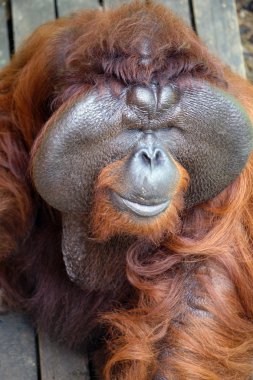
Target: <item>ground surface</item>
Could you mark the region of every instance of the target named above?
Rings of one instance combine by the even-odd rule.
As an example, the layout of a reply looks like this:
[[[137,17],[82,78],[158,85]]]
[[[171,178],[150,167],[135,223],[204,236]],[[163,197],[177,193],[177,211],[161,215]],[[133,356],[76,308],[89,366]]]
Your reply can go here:
[[[237,7],[240,30],[243,47],[243,51],[246,67],[247,76],[253,83],[253,0],[237,0]]]

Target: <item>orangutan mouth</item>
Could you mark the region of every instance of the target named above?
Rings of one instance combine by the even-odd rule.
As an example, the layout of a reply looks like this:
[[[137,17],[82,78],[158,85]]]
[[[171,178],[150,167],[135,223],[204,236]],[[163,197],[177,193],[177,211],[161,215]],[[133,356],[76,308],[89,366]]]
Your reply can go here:
[[[169,204],[169,200],[164,201],[158,204],[153,202],[149,201],[149,203],[143,204],[135,202],[129,200],[124,198],[118,194],[114,192],[113,194],[112,192],[112,198],[113,204],[117,206],[120,210],[124,211],[128,211],[135,214],[135,215],[143,217],[153,217],[158,215],[167,209],[167,208]]]

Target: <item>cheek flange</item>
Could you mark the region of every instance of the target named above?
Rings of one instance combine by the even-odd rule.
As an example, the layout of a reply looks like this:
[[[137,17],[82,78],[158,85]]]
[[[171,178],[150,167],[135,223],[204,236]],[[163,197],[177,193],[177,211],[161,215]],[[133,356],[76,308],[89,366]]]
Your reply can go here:
[[[250,119],[239,103],[231,96],[221,90],[202,83],[197,83],[196,85],[185,89],[181,97],[177,115],[175,117],[174,123],[175,127],[168,142],[171,152],[174,157],[187,171],[190,177],[189,187],[185,196],[185,206],[189,208],[213,198],[228,186],[242,171],[248,159],[253,147],[253,131]]]
[[[218,194],[239,175],[245,165],[252,150],[252,143],[253,139],[251,122],[245,112],[235,99],[222,90],[213,87],[206,83],[194,81],[191,85],[184,88],[177,89],[178,96],[176,102],[156,114],[152,114],[152,118],[141,110],[126,103],[126,92],[117,97],[112,94],[109,88],[105,87],[102,94],[95,88],[79,98],[73,105],[48,122],[33,160],[33,177],[36,189],[47,203],[62,212],[84,212],[89,211],[95,182],[99,173],[105,166],[126,156],[138,143],[144,130],[152,130],[157,138],[173,157],[177,161],[186,169],[190,177],[190,183],[185,198],[185,206],[189,208],[212,198]],[[165,128],[169,125],[174,128]]]
[[[53,207],[62,212],[86,212],[90,207],[94,183],[101,169],[117,157],[118,160],[125,155],[130,147],[136,141],[135,137],[130,141],[126,140],[123,145],[120,136],[122,129],[120,107],[118,99],[112,96],[108,89],[104,89],[103,97],[96,88],[81,97],[70,107],[59,112],[57,117],[53,117],[46,126],[39,140],[39,145],[33,157],[32,172],[35,187],[45,201]]]

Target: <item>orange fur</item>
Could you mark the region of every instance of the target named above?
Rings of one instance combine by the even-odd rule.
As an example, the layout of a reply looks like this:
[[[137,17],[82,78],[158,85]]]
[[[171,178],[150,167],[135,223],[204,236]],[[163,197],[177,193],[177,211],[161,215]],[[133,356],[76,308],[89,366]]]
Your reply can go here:
[[[175,188],[171,204],[166,211],[155,218],[151,218],[151,222],[146,220],[142,221],[138,218],[134,219],[132,215],[130,216],[125,212],[120,212],[115,209],[110,199],[110,191],[114,191],[121,194],[120,177],[124,171],[123,167],[128,158],[127,156],[124,160],[115,162],[105,167],[99,175],[95,190],[94,201],[92,216],[92,230],[95,237],[101,240],[107,240],[116,234],[128,234],[136,236],[144,236],[154,240],[159,240],[166,233],[170,233],[175,232],[179,224],[178,210],[183,208],[183,196],[187,187],[188,181],[188,175],[184,168],[173,160],[177,167],[180,174],[179,185]]]
[[[253,369],[252,361],[253,349],[253,299],[252,295],[253,277],[252,242],[253,237],[251,208],[252,200],[252,158],[240,177],[215,199],[195,209],[191,215],[187,215],[181,231],[164,242],[148,262],[143,261],[139,247],[127,253],[127,265],[128,279],[139,291],[139,301],[137,307],[128,311],[117,311],[102,316],[111,327],[111,332],[114,338],[109,344],[112,355],[105,368],[105,379],[126,379],[137,378],[141,380],[152,378],[154,367],[166,379],[239,379],[248,379]],[[165,346],[167,351],[163,358],[163,351]]]

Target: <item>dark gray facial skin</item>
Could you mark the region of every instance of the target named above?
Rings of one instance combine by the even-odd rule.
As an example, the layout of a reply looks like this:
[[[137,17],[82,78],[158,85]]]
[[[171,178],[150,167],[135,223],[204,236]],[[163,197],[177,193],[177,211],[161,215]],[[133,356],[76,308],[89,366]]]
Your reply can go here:
[[[101,93],[95,88],[83,96],[71,107],[63,111],[53,122],[49,122],[43,134],[33,160],[33,175],[35,186],[42,197],[48,204],[62,212],[63,226],[62,248],[66,269],[71,280],[83,288],[96,290],[113,289],[117,283],[120,272],[124,266],[118,256],[110,250],[101,258],[101,248],[89,239],[87,230],[84,226],[84,214],[90,215],[95,183],[98,175],[104,167],[111,163],[124,158],[121,176],[121,194],[111,193],[112,206],[120,212],[127,212],[130,217],[141,223],[165,211],[169,205],[179,182],[180,174],[175,162],[179,162],[187,171],[190,177],[189,187],[185,195],[185,207],[189,208],[214,197],[236,178],[243,168],[252,149],[253,136],[251,124],[245,112],[235,100],[223,91],[213,87],[206,83],[194,82],[184,88],[171,85],[160,87],[156,85],[144,86],[133,86],[125,89],[118,95],[112,92],[108,85]],[[110,273],[106,284],[103,275],[103,268],[110,268]]]
[[[213,87],[206,83],[196,82],[179,90],[176,86],[168,85],[161,88],[157,85],[143,86],[134,86],[124,89],[120,95],[114,95],[108,86],[101,95],[96,88],[83,96],[69,109],[64,111],[53,124],[49,124],[34,159],[33,166],[33,176],[35,185],[44,200],[55,208],[63,212],[88,212],[90,205],[95,181],[99,172],[108,164],[123,158],[135,151],[152,148],[157,149],[167,157],[171,156],[185,168],[190,176],[190,185],[185,198],[185,206],[188,208],[212,198],[222,191],[242,170],[252,149],[252,129],[250,121],[244,111],[234,99],[223,91]],[[176,175],[175,171],[167,170],[171,173],[165,182],[169,187]],[[124,173],[126,178],[132,177],[134,165],[131,161],[129,172]],[[126,181],[127,192],[136,185],[131,181]],[[166,168],[156,178],[166,177]]]

